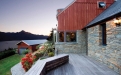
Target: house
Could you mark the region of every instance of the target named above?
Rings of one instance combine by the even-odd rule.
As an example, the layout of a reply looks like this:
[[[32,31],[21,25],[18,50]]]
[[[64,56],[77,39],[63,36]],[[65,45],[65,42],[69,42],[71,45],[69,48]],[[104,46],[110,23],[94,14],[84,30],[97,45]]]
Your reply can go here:
[[[45,43],[47,40],[23,40],[21,41],[18,43],[17,42],[18,48],[18,53],[21,54],[22,54],[23,51],[27,49],[31,50],[29,51],[32,52],[36,51],[36,47],[37,45]]]
[[[57,12],[58,12],[57,15],[58,25],[57,32],[58,30],[57,38],[57,42],[55,48],[58,49],[59,54],[60,53],[82,53],[87,54],[88,50],[87,52],[87,41],[86,43],[87,39],[86,40],[87,33],[85,29],[84,29],[89,22],[93,20],[97,16],[108,7],[115,1],[113,0],[74,0],[71,4],[64,9],[58,9]],[[104,7],[100,7],[101,3],[103,3],[101,4],[105,6]]]
[[[88,56],[95,58],[95,59],[100,61],[103,62],[103,63],[108,65],[108,67],[109,67],[118,73],[120,73],[121,75],[121,0],[118,0],[116,1],[108,8],[92,21],[87,25],[88,37]]]
[[[57,37],[57,41],[55,45],[55,47],[58,51],[58,53],[78,53],[85,54],[105,64],[110,68],[117,72],[117,73],[121,74],[121,0],[75,0],[74,2],[64,9],[58,9],[57,19],[58,21],[58,25],[57,29],[58,33],[56,36]]]

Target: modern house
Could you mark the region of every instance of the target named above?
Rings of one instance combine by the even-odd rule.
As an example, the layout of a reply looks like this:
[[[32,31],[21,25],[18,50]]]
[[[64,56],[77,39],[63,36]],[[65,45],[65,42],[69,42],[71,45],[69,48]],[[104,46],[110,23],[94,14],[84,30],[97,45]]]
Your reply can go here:
[[[64,9],[58,9],[57,12],[58,12],[57,15],[58,25],[57,30],[58,32],[56,38],[57,36],[57,41],[55,45],[55,47],[58,51],[58,53],[78,53],[85,54],[97,60],[102,62],[115,71],[120,74],[121,74],[121,16],[121,0],[76,0],[73,2],[68,6]]]
[[[18,44],[17,42],[18,48],[18,53],[21,54],[23,54],[21,53],[27,49],[31,50],[29,51],[32,52],[36,51],[36,47],[37,45],[45,43],[47,40],[24,40],[20,41]]]
[[[71,4],[64,9],[58,9],[57,12],[58,10],[57,17],[58,23],[58,27],[57,29],[58,33],[57,42],[59,43],[56,43],[56,47],[60,53],[71,53],[69,52],[76,53],[85,53],[85,55],[88,51],[87,50],[87,38],[86,40],[87,33],[85,28],[89,22],[90,22],[103,11],[111,5],[114,1],[115,0],[74,0]]]

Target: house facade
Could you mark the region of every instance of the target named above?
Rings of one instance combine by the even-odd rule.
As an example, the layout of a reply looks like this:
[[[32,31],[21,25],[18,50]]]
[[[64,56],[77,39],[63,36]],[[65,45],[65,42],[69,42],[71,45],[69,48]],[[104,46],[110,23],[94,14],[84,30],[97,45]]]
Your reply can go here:
[[[58,25],[57,32],[58,30],[57,40],[55,48],[57,49],[59,53],[81,53],[88,54],[87,45],[87,33],[86,29],[84,29],[85,26],[97,16],[103,11],[111,5],[114,1],[115,0],[76,0],[74,1],[68,6],[64,9],[58,9],[57,12],[58,12],[57,15]],[[103,3],[104,4],[101,4],[105,6],[100,7],[101,3]]]
[[[57,37],[58,41],[56,42],[55,47],[58,51],[60,53],[79,53],[86,54],[91,57],[105,64],[110,68],[117,72],[117,73],[121,74],[121,7],[121,0],[113,1],[115,0],[76,0],[66,8],[62,10],[58,10],[58,16],[57,14],[58,24],[58,33]],[[73,9],[72,12],[70,11],[72,6]],[[75,34],[75,40],[73,37]],[[103,7],[100,6],[100,2],[101,4]],[[69,16],[69,13],[73,13],[71,14]],[[81,3],[80,4],[80,5],[77,4]],[[76,5],[78,7],[75,7]],[[64,14],[66,15],[61,15]],[[75,6],[73,6],[74,4]],[[92,14],[91,12],[92,10]],[[96,15],[95,13],[96,11]],[[79,13],[76,13],[77,12]]]
[[[116,1],[108,8],[102,13],[87,25],[88,37],[88,56],[92,57],[97,60],[102,62],[107,65],[108,65],[108,67],[112,69],[118,73],[121,74],[121,7],[120,9],[121,5],[121,0],[118,0]]]

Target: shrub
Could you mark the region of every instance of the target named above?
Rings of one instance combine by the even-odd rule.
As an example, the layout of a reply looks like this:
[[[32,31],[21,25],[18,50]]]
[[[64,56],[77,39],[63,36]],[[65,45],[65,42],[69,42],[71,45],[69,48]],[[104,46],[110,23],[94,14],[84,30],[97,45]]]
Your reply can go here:
[[[39,51],[39,52],[35,54],[36,58],[35,60],[37,60],[44,55],[44,51],[42,50],[43,51]]]
[[[2,52],[0,52],[0,59],[4,58],[4,53]]]
[[[0,59],[2,59],[15,54],[15,50],[7,50],[0,52]]]
[[[32,66],[36,58],[36,56],[32,56],[32,54],[30,53],[28,54],[26,54],[25,57],[23,57],[21,61],[22,66],[26,72],[27,71],[32,67]]]
[[[35,61],[39,59],[40,57],[40,53],[36,53],[35,55],[36,57]]]
[[[25,50],[24,52],[23,50],[23,54],[28,54],[29,52],[29,50]]]
[[[48,55],[50,57],[54,56],[54,52],[49,52]]]

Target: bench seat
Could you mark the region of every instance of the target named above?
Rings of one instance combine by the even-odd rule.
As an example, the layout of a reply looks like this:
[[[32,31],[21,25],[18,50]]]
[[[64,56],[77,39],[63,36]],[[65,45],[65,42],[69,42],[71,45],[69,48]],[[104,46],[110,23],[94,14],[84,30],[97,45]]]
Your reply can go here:
[[[63,64],[68,62],[69,60],[69,55],[67,54],[61,54],[59,55],[45,59],[41,60],[38,60],[27,72],[23,75],[46,75],[47,72],[53,69],[62,65]]]

